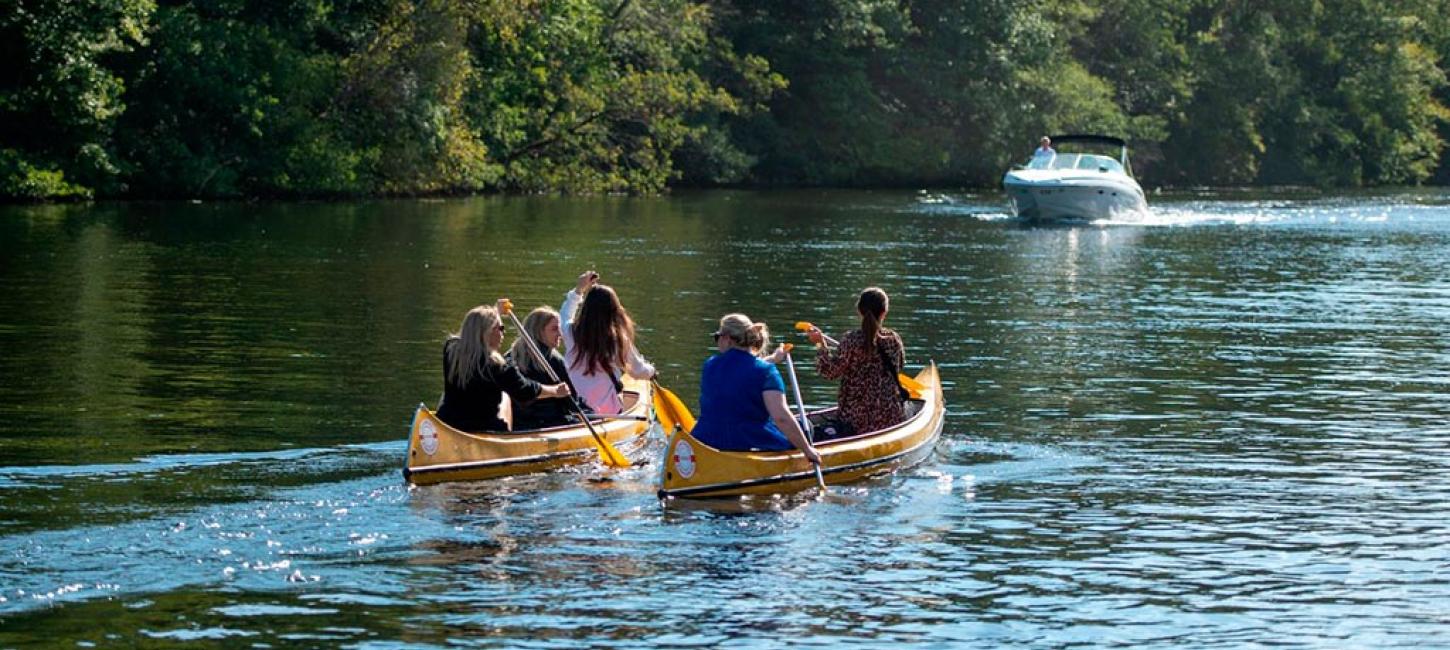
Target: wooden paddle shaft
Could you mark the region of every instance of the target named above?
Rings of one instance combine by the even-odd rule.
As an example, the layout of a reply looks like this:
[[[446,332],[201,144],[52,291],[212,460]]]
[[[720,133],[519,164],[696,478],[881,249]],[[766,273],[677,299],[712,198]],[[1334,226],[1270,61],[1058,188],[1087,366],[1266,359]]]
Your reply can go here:
[[[519,335],[526,343],[528,349],[536,361],[544,368],[551,380],[557,384],[562,382],[529,334],[511,309],[506,312],[519,331]],[[567,400],[593,436],[602,446],[608,444],[597,431],[570,391],[570,395]]]
[[[786,351],[786,361],[794,395],[802,422],[802,430],[809,444],[813,443],[812,429],[805,409],[799,388],[799,384],[789,347]],[[813,462],[812,464],[819,488],[823,496],[826,489],[820,462]]]
[[[789,374],[791,381],[793,394],[797,405],[800,416],[802,429],[808,441],[813,442],[813,429],[810,424],[803,402],[794,365],[792,356],[789,350],[785,354]]]

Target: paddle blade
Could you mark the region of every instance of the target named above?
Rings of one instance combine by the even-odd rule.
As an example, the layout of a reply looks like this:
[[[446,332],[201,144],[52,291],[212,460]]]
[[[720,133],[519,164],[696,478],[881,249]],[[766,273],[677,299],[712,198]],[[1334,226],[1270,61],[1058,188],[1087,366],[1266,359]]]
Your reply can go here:
[[[653,395],[653,404],[656,417],[666,434],[674,430],[679,424],[674,418],[672,413],[665,401],[658,388],[655,388]]]
[[[799,321],[794,324],[795,329],[803,332],[808,330],[813,327],[812,323],[805,321]]]
[[[692,431],[695,424],[695,419],[686,406],[676,395],[656,382],[653,387],[654,403],[657,417],[666,431],[672,431],[677,427],[686,432]]]
[[[898,382],[901,387],[906,389],[911,399],[920,399],[922,390],[927,387],[913,378],[902,373],[898,373]]]
[[[600,453],[601,461],[609,466],[619,468],[629,467],[632,465],[625,456],[612,445],[602,436],[591,430],[595,434],[593,438]]]

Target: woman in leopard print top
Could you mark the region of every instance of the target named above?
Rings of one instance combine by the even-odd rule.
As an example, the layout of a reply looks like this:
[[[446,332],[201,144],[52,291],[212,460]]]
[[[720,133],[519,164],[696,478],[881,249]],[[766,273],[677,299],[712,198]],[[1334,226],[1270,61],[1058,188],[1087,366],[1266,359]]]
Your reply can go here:
[[[808,332],[809,339],[817,345],[816,369],[825,378],[840,381],[839,396],[839,413],[853,428],[855,434],[871,432],[894,426],[906,419],[896,376],[904,365],[904,345],[897,333],[881,327],[888,310],[889,299],[884,291],[875,287],[864,289],[857,302],[857,310],[861,317],[861,328],[847,333],[833,349],[827,344],[828,340],[818,328],[812,327]]]

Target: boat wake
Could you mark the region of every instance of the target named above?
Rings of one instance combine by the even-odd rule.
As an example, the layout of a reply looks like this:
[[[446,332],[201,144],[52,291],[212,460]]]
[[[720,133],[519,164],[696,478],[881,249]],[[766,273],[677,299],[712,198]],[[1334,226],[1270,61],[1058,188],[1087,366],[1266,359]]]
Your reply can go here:
[[[1236,197],[1216,198],[1199,195],[1151,196],[1152,201],[1146,211],[1117,212],[1109,219],[1043,225],[1086,227],[1186,227],[1217,226],[1332,227],[1354,226],[1372,228],[1382,224],[1424,223],[1442,224],[1448,214],[1441,202],[1428,200],[1415,195],[1402,195],[1319,198],[1309,197],[1244,199]],[[904,210],[915,214],[967,218],[978,222],[1038,224],[1021,220],[1005,210],[1005,201],[992,195],[928,193],[920,192]]]
[[[178,454],[142,456],[129,463],[0,467],[0,490],[31,487],[62,480],[107,477],[111,478],[162,473],[217,466],[274,464],[280,461],[291,463],[309,459],[316,461],[329,456],[334,457],[385,454],[394,462],[406,451],[405,441],[389,441],[380,443],[348,445],[334,448],[306,448],[253,452]]]

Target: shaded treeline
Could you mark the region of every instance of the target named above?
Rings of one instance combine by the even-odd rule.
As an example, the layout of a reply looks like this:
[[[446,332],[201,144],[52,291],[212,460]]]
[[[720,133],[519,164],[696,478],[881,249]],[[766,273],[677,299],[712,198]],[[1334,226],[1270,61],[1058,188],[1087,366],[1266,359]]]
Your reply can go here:
[[[1351,186],[1431,182],[1448,178],[1440,162],[1447,120],[1444,59],[1450,48],[1446,0],[978,0],[971,2],[928,0],[330,0],[4,0],[0,22],[0,198],[43,199],[96,196],[172,197],[329,196],[497,191],[653,193],[674,185],[995,185],[1003,169],[1025,156],[1040,133],[1086,131],[1124,135],[1135,145],[1137,172],[1150,184],[1299,184]]]

